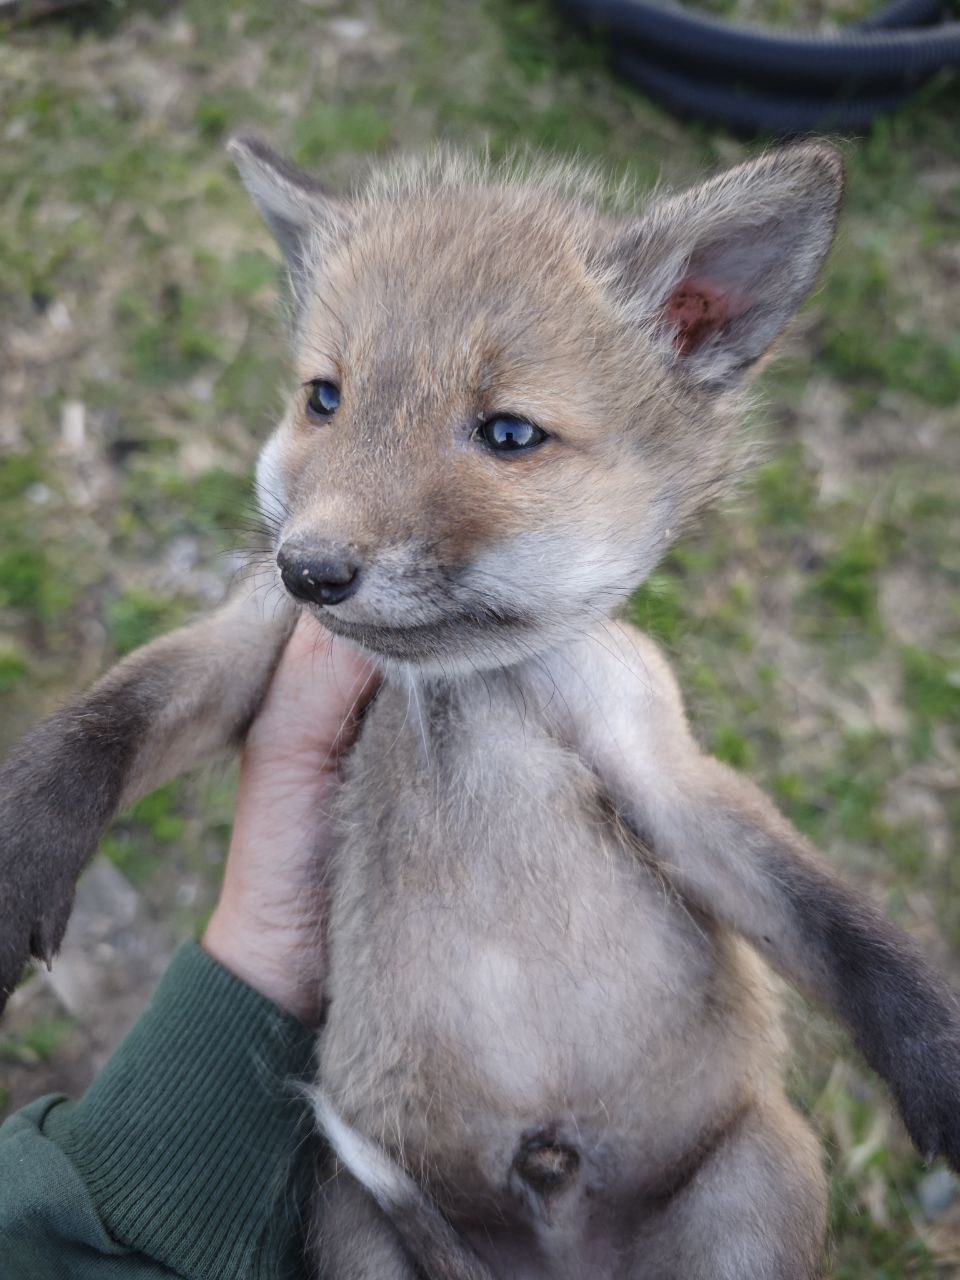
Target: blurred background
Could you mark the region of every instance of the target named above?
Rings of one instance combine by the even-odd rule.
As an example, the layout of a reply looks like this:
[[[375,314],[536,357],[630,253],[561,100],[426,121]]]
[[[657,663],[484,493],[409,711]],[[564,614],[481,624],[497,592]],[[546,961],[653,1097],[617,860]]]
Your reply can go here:
[[[752,154],[761,144],[672,118],[608,71],[604,38],[580,33],[543,1],[199,0],[149,5],[128,0],[7,27],[0,47],[0,751],[134,646],[217,603],[249,546],[251,462],[271,425],[285,377],[278,257],[223,153],[225,135],[252,126],[342,190],[371,158],[442,139],[499,155],[520,146],[580,155],[641,183],[680,184]],[[865,138],[845,141],[850,190],[839,240],[821,287],[761,383],[765,402],[753,425],[759,463],[747,487],[676,550],[635,597],[632,615],[673,654],[701,741],[756,779],[849,877],[923,941],[960,983],[960,864],[955,846],[960,794],[960,83],[943,76]],[[230,827],[234,772],[228,767],[163,788],[117,821],[84,885],[62,962],[20,987],[0,1032],[0,1105],[9,1109],[48,1090],[80,1090],[142,1005],[177,939],[199,933],[213,904]],[[835,1277],[960,1277],[960,1205],[952,1178],[915,1159],[882,1091],[833,1029],[795,1002],[792,1091],[822,1133],[832,1175]],[[862,17],[867,0],[712,0],[707,11],[774,24],[822,23]]]

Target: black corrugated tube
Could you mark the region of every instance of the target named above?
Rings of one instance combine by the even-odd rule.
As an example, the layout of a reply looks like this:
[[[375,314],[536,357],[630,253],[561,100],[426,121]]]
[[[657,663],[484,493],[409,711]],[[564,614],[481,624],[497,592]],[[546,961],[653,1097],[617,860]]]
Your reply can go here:
[[[893,0],[873,16],[833,34],[784,34],[759,28],[733,26],[711,17],[694,15],[673,4],[633,0],[560,0],[561,7],[579,22],[605,31],[612,40],[614,65],[642,89],[675,112],[723,123],[739,132],[789,136],[818,129],[863,131],[877,115],[895,109],[919,86],[944,69],[960,67],[960,22],[944,20],[943,0]]]
[[[946,10],[945,0],[891,0],[875,13],[850,25],[854,29],[859,30],[908,28],[929,25],[942,21]]]

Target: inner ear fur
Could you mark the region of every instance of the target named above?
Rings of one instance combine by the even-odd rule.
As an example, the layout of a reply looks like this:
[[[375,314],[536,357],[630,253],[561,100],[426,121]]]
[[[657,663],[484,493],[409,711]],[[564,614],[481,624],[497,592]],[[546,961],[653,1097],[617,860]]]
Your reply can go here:
[[[230,139],[226,147],[237,167],[246,189],[284,254],[295,295],[299,294],[310,275],[323,243],[335,229],[345,221],[346,211],[342,203],[325,191],[318,178],[277,154],[268,144],[256,136],[241,134]]]
[[[844,183],[843,164],[837,151],[824,143],[782,149],[742,165],[680,195],[660,201],[618,237],[613,254],[614,273],[629,310],[651,328],[666,360],[692,382],[721,389],[736,384],[774,341],[811,290],[834,236]]]

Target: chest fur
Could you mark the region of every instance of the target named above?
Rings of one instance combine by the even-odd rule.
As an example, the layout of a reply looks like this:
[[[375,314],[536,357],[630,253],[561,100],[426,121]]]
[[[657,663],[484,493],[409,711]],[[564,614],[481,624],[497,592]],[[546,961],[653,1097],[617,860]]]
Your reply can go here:
[[[502,680],[436,697],[419,715],[398,690],[386,689],[372,709],[342,795],[342,834],[332,871],[328,1024],[323,1039],[323,1082],[345,1114],[378,1133],[429,1142],[445,1126],[493,1109],[513,1128],[529,1116],[575,1114],[582,1125],[609,1126],[613,1107],[628,1125],[649,1079],[675,1078],[681,1045],[723,1001],[720,959],[728,942],[669,892],[606,805],[588,768],[550,734],[549,723]]]

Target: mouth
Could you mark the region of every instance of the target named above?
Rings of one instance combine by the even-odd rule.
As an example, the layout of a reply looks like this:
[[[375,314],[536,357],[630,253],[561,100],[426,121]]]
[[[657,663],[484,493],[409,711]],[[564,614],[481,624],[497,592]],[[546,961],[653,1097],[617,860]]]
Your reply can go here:
[[[330,631],[376,654],[408,661],[438,659],[477,649],[478,643],[486,644],[531,630],[531,621],[522,615],[485,609],[449,615],[427,624],[393,625],[353,622],[338,617],[335,611],[321,607],[311,611],[319,622]]]

